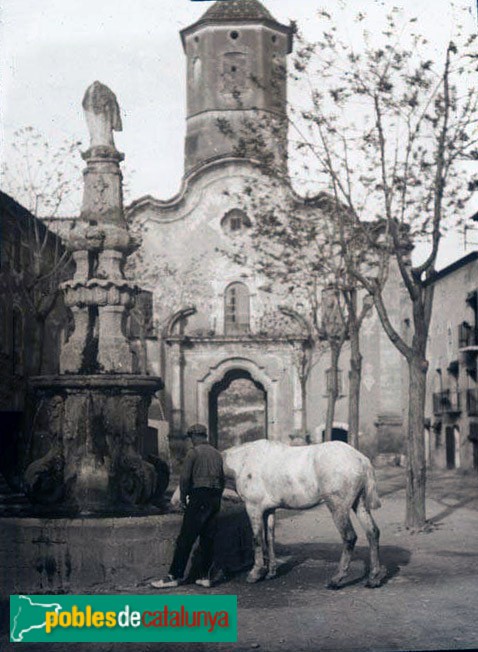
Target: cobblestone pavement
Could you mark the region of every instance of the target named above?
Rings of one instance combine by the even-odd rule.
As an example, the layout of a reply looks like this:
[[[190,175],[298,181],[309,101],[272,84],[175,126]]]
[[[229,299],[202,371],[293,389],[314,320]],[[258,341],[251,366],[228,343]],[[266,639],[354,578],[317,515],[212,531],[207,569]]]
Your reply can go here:
[[[391,650],[446,650],[478,647],[478,619],[476,615],[478,600],[478,476],[449,472],[432,472],[429,477],[427,507],[430,526],[426,531],[413,534],[403,527],[405,505],[404,472],[399,468],[378,469],[379,488],[383,505],[374,515],[381,529],[381,555],[389,574],[386,585],[372,591],[363,587],[367,549],[365,536],[357,523],[358,541],[349,581],[340,591],[329,591],[324,586],[334,572],[340,553],[339,536],[326,509],[322,507],[302,512],[280,512],[277,528],[277,550],[282,562],[277,580],[248,585],[243,572],[209,591],[214,595],[233,594],[238,595],[239,615],[238,644],[216,645],[213,649],[219,652],[243,652],[254,649],[266,651]],[[69,643],[64,652],[86,651],[114,652],[120,648],[136,652],[202,652],[213,648],[199,644],[184,645],[144,644],[83,646]],[[201,589],[193,585],[186,585],[170,593],[197,594]],[[121,586],[117,592],[132,593],[151,593],[150,589]],[[46,647],[38,645],[22,645],[22,651],[46,652]],[[50,645],[47,652],[63,652],[63,645]],[[7,645],[0,645],[2,651],[11,648]]]

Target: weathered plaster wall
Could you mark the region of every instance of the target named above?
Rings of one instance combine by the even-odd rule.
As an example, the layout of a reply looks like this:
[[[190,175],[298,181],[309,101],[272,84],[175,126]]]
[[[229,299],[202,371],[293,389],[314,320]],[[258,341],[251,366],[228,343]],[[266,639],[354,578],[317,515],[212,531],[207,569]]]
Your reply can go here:
[[[163,329],[172,313],[189,305],[196,305],[197,313],[176,325],[158,348],[151,362],[165,379],[166,389],[165,400],[173,435],[180,435],[191,422],[198,420],[208,421],[207,394],[215,382],[219,382],[228,370],[242,366],[268,390],[268,436],[288,441],[291,434],[300,428],[302,407],[296,356],[300,348],[301,326],[290,320],[288,324],[280,323],[278,305],[292,303],[296,297],[278,296],[262,290],[264,281],[252,269],[235,263],[227,253],[234,238],[220,224],[229,210],[242,208],[241,193],[246,186],[255,187],[267,196],[264,185],[268,181],[247,161],[230,161],[207,167],[188,180],[178,196],[166,203],[146,198],[131,205],[130,214],[134,224],[143,231],[143,242],[134,271],[140,282],[154,293],[157,324]],[[402,453],[403,400],[403,362],[383,331],[377,316],[373,310],[365,321],[362,334],[363,374],[361,422],[361,446],[372,456],[379,452]],[[241,337],[226,337],[224,331],[224,294],[228,285],[236,280],[245,283],[250,290],[250,333]],[[320,441],[326,412],[326,371],[329,366],[329,354],[325,353],[317,362],[309,376],[307,406],[309,430],[314,441]],[[343,425],[348,420],[348,392],[349,346],[346,342],[341,360],[343,395],[337,403],[336,422]],[[395,268],[389,282],[390,289],[387,293],[392,320],[400,330],[403,320],[402,292]],[[269,190],[275,201],[285,205],[291,199],[291,190],[285,186]],[[187,343],[180,345],[180,337],[188,336]]]

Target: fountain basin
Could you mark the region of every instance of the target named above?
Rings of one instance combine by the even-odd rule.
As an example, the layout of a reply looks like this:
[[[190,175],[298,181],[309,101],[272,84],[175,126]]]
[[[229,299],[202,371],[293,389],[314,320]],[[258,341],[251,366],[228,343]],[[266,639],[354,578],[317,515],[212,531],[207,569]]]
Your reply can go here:
[[[112,592],[124,589],[131,590],[167,573],[172,558],[175,541],[183,518],[179,513],[130,517],[99,517],[64,519],[21,518],[7,517],[0,519],[0,574],[3,597],[18,593],[75,593],[97,591]],[[215,544],[215,566],[228,573],[243,569],[252,562],[252,532],[243,506],[226,502],[219,516],[218,529]],[[190,572],[194,577],[194,567]]]

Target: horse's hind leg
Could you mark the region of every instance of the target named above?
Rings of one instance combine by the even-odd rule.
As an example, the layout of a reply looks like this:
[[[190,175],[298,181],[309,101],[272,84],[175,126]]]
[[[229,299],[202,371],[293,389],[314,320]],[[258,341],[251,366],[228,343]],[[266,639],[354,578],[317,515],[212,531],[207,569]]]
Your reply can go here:
[[[357,540],[357,536],[349,516],[349,509],[345,507],[328,504],[329,509],[331,513],[336,526],[340,533],[343,543],[343,547],[338,569],[336,573],[327,584],[327,588],[335,589],[339,588],[340,584],[348,572],[353,551]]]
[[[266,530],[267,534],[266,539],[268,551],[268,571],[266,579],[272,579],[276,577],[277,567],[277,562],[275,554],[275,511],[272,510],[265,513],[264,517]]]
[[[261,579],[265,574],[263,549],[264,541],[263,511],[246,505],[246,508],[253,532],[254,556],[254,565],[247,577],[247,582],[254,583]]]
[[[369,576],[366,585],[371,588],[376,588],[381,585],[387,574],[386,568],[380,564],[379,553],[379,543],[380,531],[365,503],[363,495],[361,495],[355,510],[358,519],[366,533],[369,545],[370,553],[370,567]]]

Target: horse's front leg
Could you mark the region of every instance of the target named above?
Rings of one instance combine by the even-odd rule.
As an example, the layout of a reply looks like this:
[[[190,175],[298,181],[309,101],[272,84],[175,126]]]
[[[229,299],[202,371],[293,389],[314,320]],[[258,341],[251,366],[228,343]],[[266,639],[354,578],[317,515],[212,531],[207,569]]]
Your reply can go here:
[[[277,561],[275,553],[275,510],[268,511],[265,516],[267,536],[268,560],[268,571],[266,579],[272,579],[276,577],[277,569]]]
[[[264,565],[264,558],[263,549],[264,539],[263,516],[263,511],[259,508],[246,505],[246,508],[253,532],[254,558],[254,565],[247,577],[247,582],[254,583],[263,578],[266,572]]]

